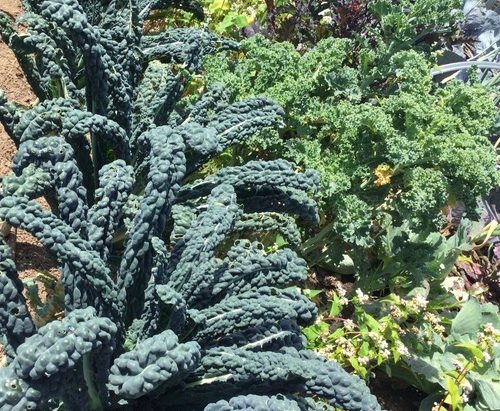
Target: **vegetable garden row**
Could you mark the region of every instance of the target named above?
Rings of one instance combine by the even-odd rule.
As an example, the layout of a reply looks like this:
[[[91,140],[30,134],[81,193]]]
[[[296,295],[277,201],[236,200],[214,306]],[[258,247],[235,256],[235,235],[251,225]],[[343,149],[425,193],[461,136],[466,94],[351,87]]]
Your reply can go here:
[[[220,411],[240,410],[451,411],[500,411],[500,226],[499,95],[500,10],[494,1],[368,0],[236,0],[23,0],[24,14],[15,20],[0,11],[0,37],[12,50],[38,100],[32,107],[11,102],[0,89],[0,122],[16,147],[11,172],[0,180],[0,342],[8,359],[0,372],[0,410],[124,410]],[[20,279],[9,241],[11,227],[28,231],[56,258],[60,276],[50,298],[42,298]],[[400,401],[388,398],[399,389]]]

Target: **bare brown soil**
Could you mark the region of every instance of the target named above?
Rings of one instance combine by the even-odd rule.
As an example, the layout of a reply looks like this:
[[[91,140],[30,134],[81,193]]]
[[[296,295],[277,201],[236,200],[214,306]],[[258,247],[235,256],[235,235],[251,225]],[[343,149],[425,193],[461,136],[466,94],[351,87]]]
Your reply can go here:
[[[21,279],[35,278],[41,272],[47,272],[51,274],[58,275],[56,262],[35,238],[24,230],[12,229],[7,240],[12,249],[19,275]],[[32,106],[36,99],[14,55],[7,45],[0,40],[0,87],[5,93],[9,100],[24,106]],[[15,146],[0,124],[0,178],[11,171],[12,159],[16,150]],[[20,0],[0,0],[0,9],[14,19],[22,12]],[[0,366],[2,366],[5,359],[3,349],[0,345]],[[45,200],[39,200],[43,207],[47,207]]]
[[[6,364],[6,358],[4,350],[4,347],[0,345],[0,367],[4,367]]]
[[[7,45],[0,40],[0,88],[5,92],[7,97],[14,102],[26,105],[30,105],[35,101],[35,97],[28,84],[20,68],[14,55]],[[15,147],[3,129],[2,125],[0,125],[0,176],[7,174],[10,170],[11,159],[15,152]],[[0,4],[0,9],[13,18],[17,17],[22,12],[20,0],[2,0]]]
[[[0,10],[1,10],[9,15],[14,18],[21,14],[22,10],[21,4],[20,0],[2,0],[0,6]]]
[[[20,68],[14,55],[7,45],[0,41],[0,87],[11,101],[26,106],[30,106],[35,102],[36,98],[26,80],[25,76]],[[37,274],[40,270],[49,271],[54,271],[56,265],[54,260],[47,255],[40,243],[29,234],[22,230],[15,231],[15,245],[13,245],[18,270],[21,278],[32,277]],[[0,124],[0,176],[6,175],[11,169],[12,158],[15,152],[15,146]],[[6,12],[14,18],[22,12],[20,0],[2,0],[0,4],[0,9]],[[41,201],[42,206],[47,206],[45,202]],[[9,239],[11,244],[13,239]]]

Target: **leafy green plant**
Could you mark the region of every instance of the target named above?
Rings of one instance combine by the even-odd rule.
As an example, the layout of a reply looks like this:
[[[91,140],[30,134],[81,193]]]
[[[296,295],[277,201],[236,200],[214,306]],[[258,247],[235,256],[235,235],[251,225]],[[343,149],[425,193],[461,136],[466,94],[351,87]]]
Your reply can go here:
[[[402,298],[393,293],[383,298],[374,299],[357,288],[354,294],[348,298],[346,288],[337,280],[334,290],[328,291],[328,303],[325,310],[315,324],[304,329],[310,347],[341,363],[346,367],[351,368],[364,379],[369,380],[377,367],[388,367],[391,363],[396,364],[402,359],[410,357],[410,353],[406,347],[404,337],[407,332],[407,322],[410,318],[412,323],[421,325],[432,308],[428,307],[429,303],[424,289],[417,288],[412,293]],[[346,309],[352,311],[352,315],[345,316]],[[444,328],[439,324],[439,331],[443,332]]]
[[[308,340],[310,348],[340,362],[345,367],[351,368],[364,379],[370,379],[371,373],[375,368],[392,360],[396,362],[403,356],[410,355],[400,338],[402,327],[390,314],[376,318],[367,312],[364,306],[370,299],[358,288],[355,296],[350,299],[345,298],[346,292],[341,283],[337,283],[335,291],[328,292],[329,302],[328,310],[320,316],[315,324],[304,329],[304,333]],[[350,318],[344,318],[340,315],[342,311],[349,304],[353,304],[354,312]]]
[[[262,16],[266,9],[266,5],[264,2],[242,1],[238,2],[225,0],[206,0],[204,5],[208,11],[208,15],[207,22],[209,26],[212,26],[215,31],[222,34],[230,34],[235,35],[237,31],[242,29],[250,25],[258,18]]]
[[[149,16],[153,27],[165,27],[171,25],[180,25],[197,26],[204,24],[216,32],[236,38],[240,38],[260,33],[271,39],[278,41],[289,41],[301,49],[313,47],[319,40],[332,36],[348,38],[358,37],[366,40],[373,46],[383,38],[386,43],[385,48],[392,53],[418,45],[428,48],[431,43],[448,41],[453,35],[461,18],[461,0],[448,0],[437,2],[430,0],[409,0],[394,2],[383,0],[371,1],[361,0],[329,0],[323,1],[297,0],[268,0],[264,1],[246,0],[229,1],[225,0],[202,0],[203,15],[197,10],[162,10]]]
[[[266,159],[281,155],[303,166],[317,169],[322,175],[321,203],[323,230],[304,244],[303,250],[311,262],[335,269],[346,254],[353,261],[352,272],[382,279],[402,275],[419,282],[423,277],[413,268],[425,264],[418,259],[429,254],[433,246],[446,241],[438,232],[446,223],[443,210],[460,202],[466,203],[468,216],[473,218],[477,199],[498,185],[499,174],[496,168],[497,154],[488,139],[488,132],[495,122],[496,110],[488,90],[480,85],[454,82],[439,88],[432,81],[429,58],[415,51],[401,51],[393,55],[384,69],[384,80],[376,80],[374,61],[364,60],[365,49],[358,51],[359,61],[353,63],[351,50],[357,47],[352,40],[331,38],[323,40],[313,49],[300,56],[290,43],[274,43],[258,36],[242,43],[241,51],[228,55],[224,63],[218,58],[211,58],[204,67],[206,82],[220,81],[228,86],[236,100],[249,96],[265,95],[277,101],[285,110],[285,126],[278,132],[272,131],[261,133],[237,153],[241,162],[249,155]],[[397,251],[388,250],[387,245],[395,240],[395,235],[400,238]],[[411,259],[390,260],[405,255]],[[421,249],[423,254],[413,254],[415,248]]]
[[[421,404],[420,411],[481,410],[493,410],[498,408],[500,398],[498,394],[500,363],[500,337],[498,308],[492,304],[480,304],[472,296],[465,304],[444,293],[429,295],[425,288],[417,288],[404,297],[393,294],[380,298],[374,298],[365,294],[358,288],[352,297],[347,298],[345,288],[337,281],[334,291],[328,293],[329,301],[326,311],[319,317],[315,324],[304,329],[309,347],[337,361],[367,380],[374,376],[373,371],[382,369],[392,378],[404,381],[429,395]],[[347,317],[343,314],[350,305],[352,314]],[[317,293],[308,291],[313,297]]]
[[[196,10],[195,2],[159,0],[115,1],[33,0],[22,22],[27,31],[20,32],[4,15],[0,19],[0,30],[18,58],[40,101],[32,108],[15,105],[0,94],[0,120],[18,148],[13,163],[13,174],[3,180],[0,196],[0,219],[30,232],[56,257],[64,291],[64,318],[39,326],[28,311],[22,285],[8,245],[0,237],[0,330],[9,365],[0,369],[0,406],[1,410],[40,409],[94,410],[113,409],[215,410],[249,409],[318,410],[337,406],[351,411],[377,411],[381,408],[362,380],[307,349],[299,326],[313,323],[318,309],[292,285],[307,278],[307,263],[282,242],[269,250],[253,239],[261,232],[280,233],[291,245],[301,241],[295,218],[311,223],[318,222],[316,203],[307,196],[319,186],[319,176],[314,170],[299,171],[286,160],[256,161],[224,168],[208,176],[198,173],[203,164],[263,128],[280,125],[283,110],[264,97],[229,104],[222,86],[213,85],[197,100],[182,101],[189,81],[208,52],[234,45],[205,30],[173,29],[160,34],[143,35],[143,21],[152,10],[174,5]],[[34,200],[44,195],[50,202],[50,212]]]
[[[500,324],[497,307],[491,303],[481,304],[472,297],[451,321],[444,338],[431,327],[438,317],[429,315],[428,321],[431,325],[428,330],[429,337],[426,345],[419,340],[420,334],[408,339],[411,344],[412,353],[404,368],[396,371],[398,376],[409,381],[416,379],[420,384],[429,383],[438,385],[438,390],[431,392],[420,409],[430,409],[429,403],[433,405],[432,409],[436,411],[453,410],[492,410],[500,408],[500,397],[499,393],[500,383],[499,375],[500,369]]]
[[[27,301],[31,309],[33,320],[37,327],[41,327],[51,321],[63,319],[64,313],[64,289],[63,285],[58,277],[50,273],[40,272],[37,276],[24,280],[23,284],[26,291]],[[44,294],[42,297],[42,289]]]
[[[182,10],[162,10],[152,14],[147,23],[149,29],[158,30],[166,27],[179,26],[199,27],[206,26],[211,30],[217,33],[235,38],[242,38],[242,29],[250,26],[256,22],[263,19],[266,13],[267,9],[265,2],[261,2],[250,0],[240,0],[236,1],[222,0],[203,0],[198,3],[203,7],[203,14]]]

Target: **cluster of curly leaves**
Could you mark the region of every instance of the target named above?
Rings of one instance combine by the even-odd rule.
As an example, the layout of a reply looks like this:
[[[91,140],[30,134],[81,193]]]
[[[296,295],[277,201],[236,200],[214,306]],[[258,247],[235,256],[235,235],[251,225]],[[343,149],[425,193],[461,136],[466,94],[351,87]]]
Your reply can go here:
[[[266,130],[251,141],[242,157],[249,153],[266,159],[282,157],[306,167],[316,168],[321,174],[322,186],[320,192],[323,219],[328,235],[312,244],[311,248],[320,252],[312,259],[325,257],[324,247],[333,241],[336,251],[340,240],[352,258],[359,261],[358,272],[377,271],[381,264],[380,251],[384,242],[391,242],[385,235],[389,229],[400,227],[407,232],[421,234],[423,241],[428,233],[436,233],[444,225],[443,209],[458,202],[466,204],[468,217],[473,217],[478,198],[485,196],[499,183],[495,150],[488,138],[489,131],[494,124],[497,112],[488,90],[478,84],[465,84],[457,81],[440,88],[432,84],[430,58],[414,50],[398,51],[380,68],[378,60],[354,40],[331,38],[322,40],[312,49],[300,55],[291,43],[274,43],[260,36],[244,41],[238,53],[222,53],[227,57],[222,64],[219,56],[210,57],[204,66],[205,76],[209,85],[216,79],[230,89],[235,100],[262,94],[277,101],[285,110],[285,125],[280,131]],[[354,55],[360,60],[353,64]]]
[[[18,147],[13,163],[13,174],[3,180],[0,198],[0,218],[31,233],[57,258],[64,288],[66,317],[37,329],[27,309],[22,287],[8,246],[0,240],[0,326],[8,358],[8,367],[0,369],[0,406],[2,410],[48,409],[89,410],[124,408],[176,410],[316,410],[340,407],[346,410],[373,411],[381,409],[362,380],[345,372],[337,363],[328,362],[307,350],[299,327],[314,322],[317,309],[293,285],[307,277],[306,263],[290,248],[267,254],[258,243],[239,237],[244,232],[280,231],[292,244],[301,239],[294,217],[315,223],[318,218],[315,203],[306,196],[319,185],[319,174],[310,170],[299,173],[287,160],[255,161],[222,170],[205,178],[196,178],[198,167],[231,145],[246,140],[261,128],[280,125],[283,112],[276,104],[262,97],[229,104],[222,88],[215,85],[191,105],[177,106],[190,76],[197,71],[203,55],[217,48],[234,46],[205,31],[177,29],[152,36],[141,35],[142,22],[150,10],[171,5],[194,7],[192,3],[156,0],[106,1],[47,0],[26,2],[31,12],[20,21],[29,29],[20,35],[6,18],[0,18],[1,33],[15,53],[41,102],[31,109],[13,104],[0,94],[0,120]],[[34,199],[45,195],[52,211],[44,210]]]

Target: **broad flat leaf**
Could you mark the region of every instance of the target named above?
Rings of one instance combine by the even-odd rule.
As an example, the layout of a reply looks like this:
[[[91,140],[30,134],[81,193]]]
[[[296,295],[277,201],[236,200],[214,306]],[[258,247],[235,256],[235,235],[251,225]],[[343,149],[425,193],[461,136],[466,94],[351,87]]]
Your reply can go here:
[[[303,293],[307,298],[312,299],[317,296],[323,292],[323,290],[319,289],[302,289]]]
[[[247,18],[245,15],[235,15],[233,19],[234,24],[239,28],[244,28],[248,25]]]
[[[421,375],[425,376],[426,380],[430,382],[441,384],[442,380],[440,373],[440,369],[433,364],[432,360],[428,357],[422,357],[412,356],[406,360],[407,363],[414,372]]]
[[[446,344],[442,339],[437,333],[432,333],[432,344],[437,347],[439,347],[440,350],[443,351],[446,349]]]
[[[451,270],[460,253],[460,251],[451,246],[444,236],[439,233],[432,233],[426,238],[425,243],[430,245],[434,252],[433,259],[427,262],[426,266],[432,273],[434,278],[443,279]],[[446,267],[443,270],[442,266]]]
[[[368,314],[365,314],[364,319],[365,324],[367,324],[372,331],[376,331],[380,329],[380,325],[378,321],[373,317]]]
[[[500,409],[500,381],[491,379],[484,376],[479,376],[479,378],[473,378],[474,385],[476,385],[479,396],[480,397],[478,402],[481,408],[486,409],[484,410],[499,411]]]
[[[421,403],[418,411],[430,411],[434,408],[434,403],[439,403],[443,396],[443,393],[437,392],[433,392],[435,393],[432,393],[424,399]]]
[[[429,382],[425,377],[420,374],[415,373],[412,369],[410,369],[406,361],[401,361],[396,364],[390,363],[385,362],[385,371],[390,378],[401,381],[413,386],[422,392],[427,394],[436,392],[440,389],[439,386],[434,383]]]
[[[500,317],[498,314],[498,308],[499,307],[494,304],[491,303],[481,304],[482,310],[482,324],[488,323],[492,323],[493,327],[499,330],[500,326]]]
[[[482,318],[481,311],[481,305],[475,298],[471,298],[462,308],[455,318],[452,323],[451,329],[451,333],[455,335],[455,336],[476,334],[479,330],[481,323]]]
[[[457,343],[459,344],[454,344],[453,347],[456,347],[460,349],[464,349],[468,351],[477,359],[481,361],[484,357],[483,352],[478,346],[472,343]]]
[[[216,12],[224,11],[228,11],[230,9],[231,3],[230,1],[226,0],[214,0],[209,6],[209,11],[213,13]]]
[[[282,235],[277,235],[276,238],[275,243],[278,248],[281,248],[287,245],[288,245],[287,241],[284,239]]]
[[[369,347],[370,349],[368,342],[364,341],[366,342],[363,342],[358,352],[358,355],[361,356],[367,356],[369,352]]]
[[[334,317],[339,315],[342,309],[342,305],[339,303],[339,299],[338,298],[334,298],[336,299],[332,300],[330,309],[329,314],[330,317]]]
[[[303,333],[306,337],[308,341],[312,342],[316,340],[327,328],[328,330],[328,326],[325,322],[321,322],[308,327],[303,329]]]

